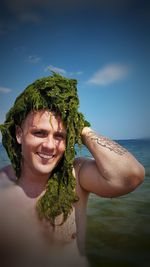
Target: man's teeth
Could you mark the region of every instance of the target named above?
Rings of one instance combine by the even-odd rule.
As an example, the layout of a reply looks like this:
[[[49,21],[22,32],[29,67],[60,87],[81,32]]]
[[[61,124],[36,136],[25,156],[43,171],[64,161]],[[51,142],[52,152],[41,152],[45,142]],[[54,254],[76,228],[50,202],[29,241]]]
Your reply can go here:
[[[41,158],[48,159],[52,159],[53,157],[53,155],[49,155],[41,153],[38,153],[38,154]]]

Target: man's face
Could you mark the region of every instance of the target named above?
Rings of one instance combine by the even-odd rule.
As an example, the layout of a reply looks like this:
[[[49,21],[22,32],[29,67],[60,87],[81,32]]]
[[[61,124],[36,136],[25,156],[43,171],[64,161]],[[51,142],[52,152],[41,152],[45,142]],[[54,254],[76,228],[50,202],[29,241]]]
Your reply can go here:
[[[66,146],[66,130],[64,126],[60,116],[57,116],[53,113],[46,110],[41,110],[41,111],[29,113],[26,118],[22,125],[22,128],[18,127],[16,131],[16,137],[19,144],[20,142],[22,149],[22,154],[23,158],[22,167],[22,171],[23,171],[30,175],[44,176],[48,176],[57,165],[64,153]]]

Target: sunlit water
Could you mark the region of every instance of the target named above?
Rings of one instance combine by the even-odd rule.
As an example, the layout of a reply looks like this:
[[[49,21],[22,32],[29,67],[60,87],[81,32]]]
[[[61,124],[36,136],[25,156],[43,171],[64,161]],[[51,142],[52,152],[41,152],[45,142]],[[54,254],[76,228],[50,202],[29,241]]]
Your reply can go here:
[[[87,231],[86,248],[88,257],[92,267],[149,267],[150,265],[150,140],[124,140],[119,142],[136,156],[137,159],[144,165],[146,172],[145,180],[143,184],[138,187],[135,191],[119,198],[107,199],[101,198],[91,194],[89,199],[87,213]],[[1,167],[9,163],[6,153],[0,144],[0,167]],[[82,156],[90,156],[88,150],[84,147],[81,153]],[[80,152],[76,153],[80,155]]]

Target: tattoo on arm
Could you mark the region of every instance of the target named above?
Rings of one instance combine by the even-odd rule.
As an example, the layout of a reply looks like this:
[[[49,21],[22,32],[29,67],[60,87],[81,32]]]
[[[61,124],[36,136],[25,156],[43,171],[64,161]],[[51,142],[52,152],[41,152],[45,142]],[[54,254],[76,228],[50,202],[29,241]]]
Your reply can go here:
[[[95,141],[97,144],[110,150],[111,151],[115,152],[116,154],[123,155],[128,151],[117,143],[112,140],[111,140],[104,136],[100,136],[95,133],[91,131],[88,134],[88,139]]]

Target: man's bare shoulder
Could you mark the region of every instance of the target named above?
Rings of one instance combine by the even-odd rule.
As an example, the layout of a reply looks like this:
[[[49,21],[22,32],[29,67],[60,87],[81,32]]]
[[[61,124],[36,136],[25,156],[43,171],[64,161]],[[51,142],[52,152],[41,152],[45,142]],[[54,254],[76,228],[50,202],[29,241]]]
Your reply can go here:
[[[89,164],[94,162],[93,158],[83,157],[78,157],[76,158],[75,158],[73,166],[74,166],[75,173],[76,171],[79,175],[80,170],[84,168],[83,167],[87,166],[85,165],[91,165]]]
[[[85,168],[86,169],[88,165],[90,165],[93,160],[94,159],[83,157],[79,157],[75,158],[73,166],[73,173],[76,179],[77,183],[77,193],[82,193],[82,195],[87,195],[90,193],[86,191],[82,186],[82,180],[81,182],[82,178],[83,172],[85,172]]]
[[[80,171],[86,160],[86,158],[82,157],[78,157],[74,159],[73,168],[73,173],[76,179],[78,180],[79,179],[79,175]]]
[[[4,167],[0,170],[0,188],[5,188],[5,187],[13,185],[16,180],[16,177],[13,169],[11,165],[8,165]]]

